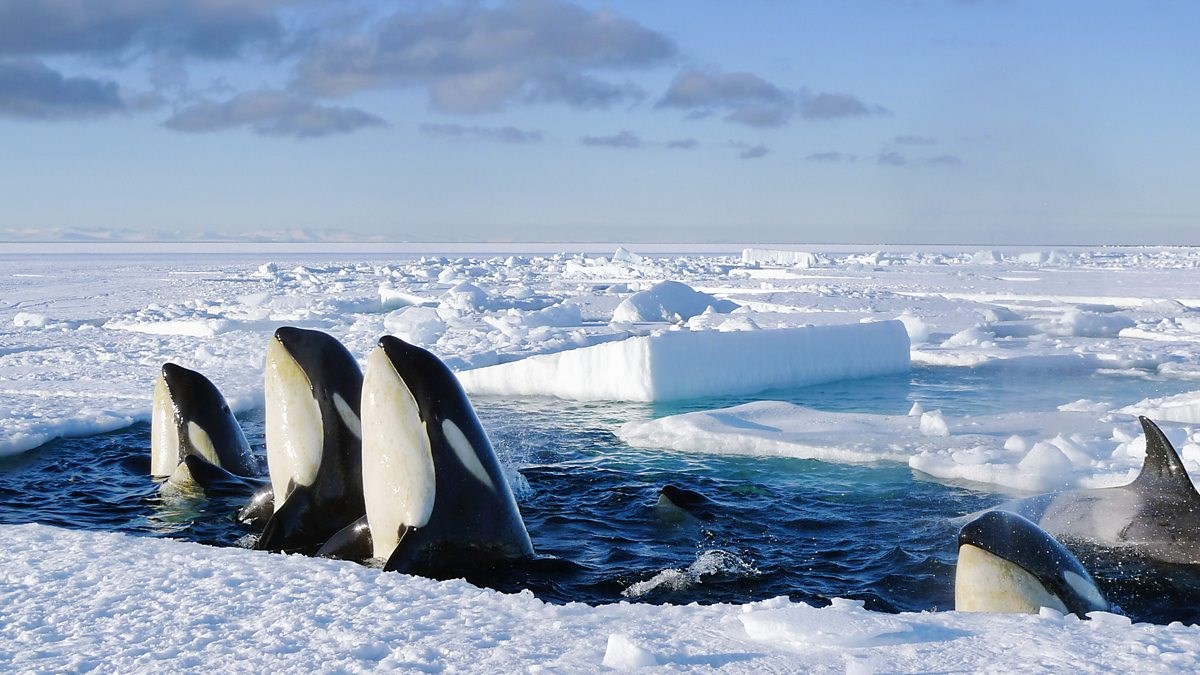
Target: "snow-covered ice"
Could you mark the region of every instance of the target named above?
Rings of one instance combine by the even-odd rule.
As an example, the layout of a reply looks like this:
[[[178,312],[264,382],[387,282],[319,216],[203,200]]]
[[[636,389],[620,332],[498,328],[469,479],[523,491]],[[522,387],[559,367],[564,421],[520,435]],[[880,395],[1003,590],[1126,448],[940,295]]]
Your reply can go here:
[[[1200,264],[1200,253],[1184,248],[1060,249],[1053,252],[997,248],[981,264],[977,250],[808,248],[823,264],[799,270],[788,260],[776,268],[760,258],[747,264],[736,247],[725,257],[709,254],[646,256],[622,250],[609,256],[510,252],[447,256],[333,254],[339,262],[300,253],[230,253],[228,246],[208,255],[104,253],[112,248],[80,249],[77,243],[66,253],[0,252],[6,273],[0,277],[0,454],[21,452],[58,436],[97,433],[147,418],[151,374],[166,359],[207,373],[239,410],[261,404],[260,368],[267,335],[281,323],[329,330],[361,357],[382,332],[392,332],[421,342],[461,371],[653,334],[664,324],[612,321],[620,304],[668,280],[739,307],[734,313],[699,313],[677,326],[679,331],[738,333],[898,319],[907,327],[914,365],[1128,372],[1183,380],[1200,379],[1200,299],[1189,277]],[[759,354],[728,350],[722,361],[730,372]]]
[[[720,313],[727,313],[739,308],[736,303],[698,291],[681,282],[666,280],[658,283],[648,289],[636,292],[623,300],[614,311],[612,321],[620,323],[665,322],[681,322],[708,311]]]
[[[0,600],[6,615],[0,626],[0,668],[9,671],[201,672],[217,668],[233,672],[522,671],[588,672],[654,666],[673,671],[722,669],[737,672],[878,672],[1080,670],[1176,673],[1200,669],[1200,626],[1130,624],[1124,617],[1094,612],[1089,622],[1047,610],[1039,615],[997,615],[944,612],[881,614],[864,610],[859,602],[840,599],[821,609],[781,598],[742,605],[548,604],[525,592],[510,596],[457,581],[438,581],[390,573],[350,563],[100,532],[81,532],[32,524],[0,527]]]
[[[909,342],[903,325],[895,321],[766,330],[695,330],[665,331],[589,347],[536,356],[490,367],[460,372],[460,379],[468,393],[491,395],[549,395],[578,400],[662,401],[725,395],[751,394],[767,390],[907,372],[909,365]]]
[[[443,357],[469,383],[501,363],[527,393],[554,394],[553,386],[595,391],[606,364],[533,376],[535,364],[609,350],[615,354],[660,341],[684,355],[658,381],[692,381],[692,393],[732,395],[769,388],[759,362],[783,368],[777,338],[846,330],[840,349],[802,363],[836,366],[852,349],[867,347],[885,361],[934,371],[1117,376],[1164,384],[1171,395],[1063,396],[1048,406],[969,415],[923,404],[920,390],[909,393],[913,415],[860,411],[829,412],[771,401],[647,420],[635,415],[611,424],[628,443],[676,450],[773,454],[855,463],[902,462],[936,479],[999,491],[1118,485],[1135,475],[1143,451],[1133,415],[1158,418],[1190,469],[1200,469],[1200,293],[1194,282],[1200,251],[1184,248],[995,249],[804,247],[788,254],[745,253],[742,246],[686,254],[589,248],[590,253],[471,249],[297,248],[227,247],[207,253],[78,245],[46,251],[32,245],[0,247],[0,456],[21,453],[59,436],[95,434],[148,419],[154,373],[168,359],[207,374],[238,412],[262,406],[262,360],[270,332],[285,324],[330,331],[361,359],[385,331],[411,338]],[[608,666],[835,672],[1067,669],[1180,672],[1200,666],[1200,628],[1130,624],[1120,617],[994,616],[943,612],[879,616],[847,600],[819,610],[780,599],[740,606],[549,605],[526,594],[506,595],[456,582],[433,582],[342,563],[114,534],[0,525],[0,666],[8,670],[197,670],[217,664],[244,670],[512,669],[588,671]],[[649,293],[662,311],[632,318],[617,310],[638,293]],[[709,559],[673,572],[683,580],[702,577]],[[664,281],[687,286],[689,294],[652,293]],[[672,305],[682,296],[701,297],[704,307]],[[694,388],[705,372],[715,373],[712,386]]]
[[[950,482],[967,482],[999,490],[1043,492],[1082,487],[1109,487],[1128,483],[1139,474],[1146,446],[1137,420],[1129,414],[1097,413],[1092,406],[1067,406],[1052,412],[1026,412],[947,418],[939,410],[907,415],[829,412],[781,402],[761,401],[718,410],[694,412],[647,421],[629,421],[617,431],[621,439],[634,447],[665,448],[681,451],[791,457],[850,463],[902,462],[934,478]],[[1191,475],[1200,479],[1200,446],[1180,429],[1164,423],[1163,428],[1181,454]]]

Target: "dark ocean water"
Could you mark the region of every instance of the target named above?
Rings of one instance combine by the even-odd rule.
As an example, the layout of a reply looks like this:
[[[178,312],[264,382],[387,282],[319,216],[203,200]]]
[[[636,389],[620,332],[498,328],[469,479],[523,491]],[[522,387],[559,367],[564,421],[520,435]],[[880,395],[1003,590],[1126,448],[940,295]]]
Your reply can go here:
[[[513,489],[540,559],[489,579],[488,584],[510,592],[526,587],[547,601],[601,603],[622,600],[678,603],[744,602],[783,595],[819,605],[834,597],[862,599],[871,610],[891,611],[952,609],[957,518],[1004,501],[1008,496],[932,482],[897,464],[850,466],[795,459],[739,457],[643,450],[627,447],[612,432],[625,421],[740,403],[749,399],[711,399],[666,405],[572,403],[542,399],[504,400],[482,398],[474,405],[503,462],[520,470]],[[181,539],[222,546],[243,545],[251,531],[234,520],[240,499],[164,498],[149,477],[149,425],[141,424],[114,433],[55,441],[35,451],[0,461],[0,523],[28,522]],[[1187,389],[1180,384],[1135,377],[1095,374],[1015,373],[1001,369],[915,369],[908,375],[798,389],[755,397],[787,400],[828,410],[903,413],[916,401],[951,415],[1022,410],[1044,410],[1083,396],[1123,403]],[[1166,568],[1106,551],[1079,551],[1107,594],[1135,619],[1200,621],[1200,574],[1190,568]],[[656,506],[661,488],[667,484],[700,492],[715,504],[698,517]],[[262,453],[262,413],[255,411],[240,417],[253,446]]]

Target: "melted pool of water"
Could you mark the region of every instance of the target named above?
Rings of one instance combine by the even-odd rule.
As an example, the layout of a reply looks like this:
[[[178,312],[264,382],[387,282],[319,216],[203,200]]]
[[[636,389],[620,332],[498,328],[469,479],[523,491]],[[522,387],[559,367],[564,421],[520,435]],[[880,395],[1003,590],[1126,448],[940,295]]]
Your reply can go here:
[[[746,402],[746,398],[649,405],[480,398],[475,407],[503,462],[521,469],[515,492],[532,539],[541,559],[488,582],[504,591],[527,588],[548,601],[744,602],[783,595],[820,605],[835,597],[861,598],[868,608],[884,611],[952,609],[957,517],[1000,503],[1004,496],[923,480],[903,465],[846,466],[807,460],[690,454],[629,448],[612,433],[623,421]],[[115,433],[56,441],[25,455],[0,461],[0,523],[38,522],[66,527],[176,538],[223,546],[238,545],[251,531],[234,521],[237,499],[165,498],[149,478],[149,426],[141,424]],[[832,410],[904,414],[915,400],[953,415],[1020,410],[1044,410],[1084,396],[1122,404],[1186,390],[1185,383],[1089,373],[1012,373],[998,369],[917,369],[907,375],[811,387],[761,396]],[[1106,592],[1137,620],[1200,620],[1200,572],[1114,557],[1111,552],[1080,551]],[[660,489],[667,484],[698,491],[717,504],[698,518],[656,506]],[[262,453],[262,415],[260,410],[241,417],[252,444]]]

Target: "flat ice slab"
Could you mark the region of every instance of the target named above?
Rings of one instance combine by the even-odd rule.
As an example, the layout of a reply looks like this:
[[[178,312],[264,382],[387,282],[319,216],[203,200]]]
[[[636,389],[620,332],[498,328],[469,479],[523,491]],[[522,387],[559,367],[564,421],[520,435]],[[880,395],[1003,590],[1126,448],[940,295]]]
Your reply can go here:
[[[908,333],[899,320],[842,325],[816,326],[774,330],[722,331],[670,331],[520,360],[458,373],[466,392],[478,395],[545,395],[574,400],[666,401],[721,395],[744,395],[768,390],[906,372],[910,366]]]

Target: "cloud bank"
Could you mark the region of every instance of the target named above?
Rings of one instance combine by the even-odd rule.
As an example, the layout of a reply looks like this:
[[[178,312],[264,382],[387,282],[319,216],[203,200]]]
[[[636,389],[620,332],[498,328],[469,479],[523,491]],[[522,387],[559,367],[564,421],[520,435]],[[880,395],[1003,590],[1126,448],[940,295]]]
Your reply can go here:
[[[176,131],[195,133],[219,131],[249,126],[258,135],[310,138],[349,133],[363,128],[387,126],[385,121],[371,114],[354,108],[326,106],[284,92],[263,90],[242,93],[225,102],[196,104],[179,111],[163,124]]]
[[[688,68],[675,75],[666,93],[656,104],[658,108],[673,108],[688,111],[689,117],[702,117],[724,111],[726,121],[754,127],[783,127],[797,117],[807,120],[830,120],[888,114],[888,110],[880,106],[870,105],[849,94],[824,92],[815,94],[806,90],[788,91],[749,72],[725,72],[718,69],[703,69]]]
[[[603,110],[636,105],[652,96],[631,78],[678,63],[681,51],[669,36],[608,10],[592,10],[564,0],[437,1],[371,6],[321,0],[0,0],[0,116],[21,120],[62,121],[171,109],[163,127],[185,133],[204,133],[246,128],[260,135],[306,139],[351,133],[387,124],[378,114],[336,101],[365,93],[404,90],[423,92],[432,110],[449,115],[484,115],[523,105],[550,104],[573,110]],[[729,122],[757,128],[781,128],[797,120],[833,120],[889,114],[887,110],[850,94],[784,88],[752,73],[689,67],[677,72],[653,109],[681,111],[687,119],[721,115]],[[426,124],[417,128],[426,137],[519,144],[543,142],[541,134],[509,126]],[[579,142],[592,147],[692,149],[702,144],[694,138],[649,143],[630,130],[611,136],[586,136]],[[197,61],[233,61],[233,77],[214,76],[192,89],[189,77],[204,70]],[[123,71],[110,79],[60,72],[64,65]],[[750,160],[767,154],[766,146],[739,146],[739,156]],[[244,85],[237,77],[251,72],[257,81]]]
[[[34,59],[0,60],[0,116],[17,119],[46,121],[87,119],[122,112],[126,109],[117,85],[113,82],[83,77],[68,77]]]
[[[586,136],[581,139],[581,144],[586,146],[597,147],[604,147],[620,149],[634,149],[643,147],[644,143],[635,133],[625,130],[613,135],[603,136]]]
[[[231,58],[251,45],[277,44],[284,33],[275,9],[289,3],[276,0],[74,0],[0,0],[0,55],[92,55],[113,56],[134,48],[177,53],[206,58]]]
[[[469,126],[457,124],[439,124],[428,123],[420,125],[420,132],[427,137],[455,140],[472,140],[485,141],[509,144],[534,144],[543,142],[543,133],[536,131],[522,130],[512,126],[491,127],[477,126]]]
[[[603,108],[642,96],[636,85],[602,78],[596,71],[633,70],[660,65],[676,55],[676,47],[668,38],[635,22],[606,12],[593,12],[559,0],[519,0],[494,7],[478,4],[440,6],[418,11],[400,10],[380,23],[355,32],[325,38],[299,61],[297,84],[301,90],[325,96],[341,96],[368,89],[415,86],[426,90],[433,107],[442,112],[474,114],[499,110],[514,102],[555,102],[578,108]]]

